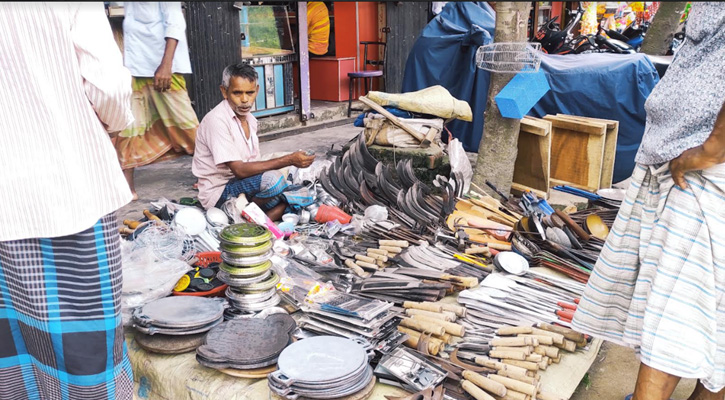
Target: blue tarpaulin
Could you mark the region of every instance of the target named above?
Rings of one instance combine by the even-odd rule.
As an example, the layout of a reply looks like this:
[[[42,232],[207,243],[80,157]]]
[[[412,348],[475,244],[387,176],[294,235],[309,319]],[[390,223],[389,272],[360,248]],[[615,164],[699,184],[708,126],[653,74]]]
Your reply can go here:
[[[551,89],[528,114],[537,117],[560,113],[620,121],[613,181],[618,182],[630,176],[634,166],[634,157],[639,146],[645,125],[644,102],[659,79],[656,69],[644,54],[600,54],[550,55],[542,54],[541,70],[546,74]],[[473,111],[473,122],[453,121],[447,126],[462,143],[466,151],[477,152],[482,133],[490,73],[475,66],[475,55],[478,47],[492,42],[495,25],[495,13],[486,2],[450,2],[424,29],[410,53],[405,68],[402,91],[407,93],[438,84],[444,86],[457,99],[468,101]]]

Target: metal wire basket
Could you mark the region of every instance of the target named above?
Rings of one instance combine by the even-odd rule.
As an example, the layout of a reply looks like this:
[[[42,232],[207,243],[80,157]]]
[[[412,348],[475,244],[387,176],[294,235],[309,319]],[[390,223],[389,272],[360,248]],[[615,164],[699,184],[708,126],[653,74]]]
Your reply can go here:
[[[508,73],[531,73],[538,72],[541,60],[540,53],[541,47],[541,43],[533,42],[502,42],[485,45],[478,48],[476,55],[476,63],[477,67],[491,72]]]

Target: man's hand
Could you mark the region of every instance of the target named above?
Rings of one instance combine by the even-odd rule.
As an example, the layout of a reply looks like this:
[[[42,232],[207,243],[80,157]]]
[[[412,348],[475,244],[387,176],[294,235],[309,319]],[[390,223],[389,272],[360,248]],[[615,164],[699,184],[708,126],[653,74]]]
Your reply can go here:
[[[311,165],[315,159],[315,155],[308,155],[303,151],[298,151],[290,155],[290,164],[296,167],[301,168],[305,168]]]
[[[723,146],[710,138],[705,144],[685,151],[678,157],[670,162],[670,169],[674,182],[684,190],[688,187],[684,177],[685,172],[704,170],[719,164],[725,162],[725,155],[723,151]]]
[[[172,71],[171,64],[163,63],[159,66],[155,72],[154,77],[154,89],[160,92],[164,92],[168,90],[171,85]]]
[[[684,177],[684,173],[691,171],[703,170],[725,162],[725,103],[723,103],[715,121],[714,127],[709,136],[702,145],[685,151],[678,157],[670,162],[670,170],[675,183],[683,189],[688,188]]]

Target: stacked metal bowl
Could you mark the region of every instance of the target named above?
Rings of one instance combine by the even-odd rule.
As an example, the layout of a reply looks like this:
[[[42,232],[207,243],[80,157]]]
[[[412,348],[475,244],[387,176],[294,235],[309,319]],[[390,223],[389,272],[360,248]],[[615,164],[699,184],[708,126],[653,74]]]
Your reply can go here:
[[[278,359],[278,370],[272,373],[268,377],[269,386],[272,392],[287,399],[296,399],[300,397],[315,399],[330,399],[352,395],[362,391],[371,384],[374,378],[372,369],[369,364],[369,343],[333,336],[318,336],[299,341],[292,344],[282,351]]]
[[[222,261],[217,277],[222,281],[229,285],[226,294],[230,304],[235,310],[225,314],[228,320],[240,315],[254,313],[276,305],[281,301],[276,291],[276,286],[280,279],[278,275],[271,269],[272,265],[270,260],[273,254],[272,247],[272,234],[265,226],[249,223],[231,225],[223,229],[219,235]]]

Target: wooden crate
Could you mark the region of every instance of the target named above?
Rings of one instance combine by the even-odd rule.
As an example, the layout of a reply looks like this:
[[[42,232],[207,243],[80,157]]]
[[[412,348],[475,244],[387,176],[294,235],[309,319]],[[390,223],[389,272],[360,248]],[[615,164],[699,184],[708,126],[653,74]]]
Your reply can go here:
[[[601,186],[605,152],[607,124],[589,119],[574,119],[567,117],[548,115],[543,118],[552,123],[551,154],[551,173],[550,186],[568,185],[590,191],[597,191]]]
[[[616,151],[618,136],[619,121],[575,116],[563,114],[557,114],[557,117],[561,117],[572,120],[589,121],[597,122],[606,124],[607,128],[605,136],[604,156],[603,158],[602,173],[599,188],[610,188],[613,182],[613,174],[616,155]]]
[[[520,194],[528,190],[544,198],[548,198],[548,190],[550,186],[550,161],[552,140],[552,123],[546,120],[527,116],[521,120],[518,142],[518,152],[515,164],[512,191],[516,194]]]

